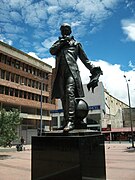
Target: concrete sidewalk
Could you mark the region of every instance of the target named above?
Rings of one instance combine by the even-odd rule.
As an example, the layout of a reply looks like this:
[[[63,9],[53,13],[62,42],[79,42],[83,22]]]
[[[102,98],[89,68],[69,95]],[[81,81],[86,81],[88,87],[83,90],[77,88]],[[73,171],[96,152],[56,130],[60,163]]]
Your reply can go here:
[[[105,145],[106,159],[106,166],[107,180],[135,180],[135,150],[131,148],[132,149],[128,149],[128,147],[131,147],[131,144],[127,143],[120,143],[122,144],[116,143],[110,143],[112,144],[107,144]]]
[[[16,146],[11,146],[13,147],[0,147],[0,152],[13,152],[17,151],[17,150]],[[26,150],[31,150],[31,145],[23,145],[23,151]]]
[[[106,158],[106,166],[107,180],[135,180],[135,152],[131,149],[127,149],[127,147],[132,146],[128,143],[124,143],[120,144],[116,143],[110,143],[112,144],[107,143],[105,146]],[[25,146],[25,151],[22,151],[18,152],[14,149],[12,149],[16,147],[12,147],[9,152],[9,150],[5,149],[7,151],[1,151],[2,148],[0,148],[0,180],[30,180],[31,178],[31,148],[30,144]]]

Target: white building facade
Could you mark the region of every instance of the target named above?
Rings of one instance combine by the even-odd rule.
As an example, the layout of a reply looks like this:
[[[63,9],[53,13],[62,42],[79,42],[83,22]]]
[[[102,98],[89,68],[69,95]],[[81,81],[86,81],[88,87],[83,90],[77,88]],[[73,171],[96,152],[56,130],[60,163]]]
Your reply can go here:
[[[104,129],[111,128],[109,127],[115,128],[119,128],[123,127],[123,123],[122,110],[124,108],[128,108],[128,105],[127,105],[121,101],[111,95],[105,90],[103,85],[102,82],[99,82],[98,87],[95,88],[93,93],[87,89],[87,85],[83,85],[85,96],[84,98],[81,98],[86,101],[89,107],[89,111],[88,115],[84,121],[86,121],[88,126],[88,128],[101,130]],[[58,128],[62,126],[63,124],[63,113],[62,106],[60,100],[58,100],[58,109],[53,111],[51,111],[52,119],[52,124],[54,128]]]

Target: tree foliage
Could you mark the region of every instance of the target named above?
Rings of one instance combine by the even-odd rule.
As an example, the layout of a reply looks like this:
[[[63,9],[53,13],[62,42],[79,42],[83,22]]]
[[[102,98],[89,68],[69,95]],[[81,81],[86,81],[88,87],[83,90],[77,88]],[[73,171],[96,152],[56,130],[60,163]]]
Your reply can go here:
[[[1,109],[0,112],[0,146],[6,146],[10,144],[10,142],[11,142],[17,138],[17,127],[21,122],[20,114],[19,110],[15,109],[9,110],[11,111],[6,111],[5,109]]]

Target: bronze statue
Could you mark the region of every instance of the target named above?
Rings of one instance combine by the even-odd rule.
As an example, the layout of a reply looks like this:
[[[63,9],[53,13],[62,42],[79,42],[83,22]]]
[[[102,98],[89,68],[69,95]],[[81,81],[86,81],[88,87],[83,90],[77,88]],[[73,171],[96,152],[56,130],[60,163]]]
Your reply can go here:
[[[51,54],[56,56],[56,60],[55,77],[53,85],[52,94],[52,98],[57,98],[61,99],[64,112],[65,125],[63,128],[64,131],[68,131],[75,128],[75,106],[76,102],[75,98],[84,97],[84,93],[82,84],[80,74],[77,63],[78,56],[85,66],[89,69],[92,75],[94,71],[95,73],[94,67],[89,60],[86,55],[83,49],[81,44],[75,40],[73,36],[71,36],[71,27],[69,24],[65,23],[63,24],[62,24],[60,28],[61,34],[62,36],[54,43],[50,49]]]

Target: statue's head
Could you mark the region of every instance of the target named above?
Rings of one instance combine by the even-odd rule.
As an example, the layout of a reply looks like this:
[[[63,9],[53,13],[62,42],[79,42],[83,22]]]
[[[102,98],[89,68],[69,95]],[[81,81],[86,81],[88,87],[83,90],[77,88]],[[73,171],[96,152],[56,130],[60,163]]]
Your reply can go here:
[[[66,36],[70,35],[72,31],[71,30],[71,26],[67,23],[63,23],[65,24],[62,24],[60,28],[62,36]]]

